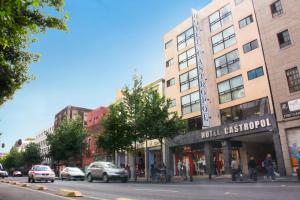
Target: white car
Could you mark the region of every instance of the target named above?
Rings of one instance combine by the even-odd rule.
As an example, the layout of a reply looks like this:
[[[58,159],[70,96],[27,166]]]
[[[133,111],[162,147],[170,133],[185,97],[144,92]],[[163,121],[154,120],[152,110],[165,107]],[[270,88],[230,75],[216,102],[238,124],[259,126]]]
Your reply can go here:
[[[43,165],[34,165],[28,173],[28,182],[43,181],[51,181],[53,183],[55,179],[55,174],[51,169],[49,166]]]
[[[7,171],[1,170],[0,171],[0,177],[5,178],[3,177],[8,177],[8,175]]]

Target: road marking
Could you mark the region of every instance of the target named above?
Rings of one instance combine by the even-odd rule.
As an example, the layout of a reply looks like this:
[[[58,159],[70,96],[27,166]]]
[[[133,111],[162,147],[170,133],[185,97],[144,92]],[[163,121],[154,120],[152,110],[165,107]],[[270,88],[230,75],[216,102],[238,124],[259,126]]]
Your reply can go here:
[[[102,198],[90,196],[84,195],[85,198],[93,199],[98,200],[110,200],[108,199]]]
[[[163,190],[149,189],[144,188],[146,189],[141,188],[143,189],[136,189],[134,190],[141,191],[152,191],[156,192],[154,191],[161,192],[170,192],[175,193],[179,191],[171,190]]]

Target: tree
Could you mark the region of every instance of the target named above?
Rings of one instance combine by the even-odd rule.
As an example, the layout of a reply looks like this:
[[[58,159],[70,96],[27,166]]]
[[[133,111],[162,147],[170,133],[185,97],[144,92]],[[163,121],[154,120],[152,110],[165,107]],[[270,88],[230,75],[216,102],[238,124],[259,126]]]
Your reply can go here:
[[[4,168],[8,170],[10,172],[15,169],[19,168],[23,166],[23,162],[22,153],[18,151],[16,147],[12,147],[9,153],[5,157],[2,162]]]
[[[67,30],[66,23],[65,23],[68,17],[63,11],[64,0],[0,0],[0,105],[12,97],[16,90],[21,88],[23,84],[33,79],[28,73],[29,64],[39,59],[38,54],[33,53],[28,50],[31,43],[37,41],[33,36],[41,33],[45,33],[48,28],[63,30]],[[44,12],[48,10],[55,15],[53,16]],[[54,9],[56,13],[53,12]]]
[[[143,110],[140,120],[139,119],[141,132],[145,133],[145,139],[158,139],[160,143],[161,147],[161,155],[163,155],[163,140],[166,138],[172,138],[184,132],[187,126],[185,121],[178,117],[177,113],[170,113],[169,110],[170,104],[170,100],[165,98],[166,97],[160,95],[155,89],[149,88],[146,92],[144,103]]]
[[[38,164],[39,164],[43,161],[42,156],[38,145],[34,143],[31,143],[26,146],[25,150],[22,155],[24,164],[25,164],[27,168],[31,166],[31,165]]]
[[[55,129],[53,134],[47,134],[47,142],[50,147],[48,156],[59,165],[61,161],[66,162],[70,164],[75,164],[76,160],[81,159],[82,149],[84,145],[84,139],[86,134],[86,130],[83,124],[83,120],[81,118],[77,118],[69,121],[64,119],[59,127]]]
[[[116,151],[123,151],[128,150],[132,148],[132,143],[134,139],[129,126],[128,127],[127,118],[127,112],[125,111],[123,103],[121,102],[122,103],[117,103],[110,106],[109,108],[109,112],[106,116],[102,118],[101,123],[103,130],[98,136],[97,141],[97,146],[106,150],[111,153],[112,153],[113,157],[113,161],[114,160],[114,156]]]

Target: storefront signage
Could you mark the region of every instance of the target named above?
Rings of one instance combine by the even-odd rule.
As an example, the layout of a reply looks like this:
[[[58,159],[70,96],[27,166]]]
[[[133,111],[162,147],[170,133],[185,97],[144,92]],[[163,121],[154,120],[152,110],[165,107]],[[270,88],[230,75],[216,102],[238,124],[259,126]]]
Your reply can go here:
[[[210,126],[209,123],[208,101],[207,94],[206,80],[205,75],[205,71],[203,63],[203,55],[202,57],[203,52],[201,44],[200,35],[201,29],[200,24],[197,18],[197,10],[192,9],[192,17],[194,33],[195,46],[196,54],[196,58],[198,71],[199,91],[200,99],[200,103],[202,119],[202,125],[204,128],[208,128]]]
[[[293,100],[281,103],[281,107],[283,116],[283,118],[289,118],[297,116],[300,116],[300,99],[297,99]]]
[[[147,143],[147,147],[153,147],[160,146],[160,144],[159,140],[154,140],[156,139],[152,140],[148,140]],[[146,142],[141,142],[143,143],[137,143],[137,149],[145,148],[146,146]]]
[[[170,142],[170,146],[176,146],[181,144],[183,145],[213,140],[218,140],[240,136],[258,133],[263,132],[272,132],[276,127],[276,123],[274,115],[267,115],[258,117],[233,123],[227,124],[221,126],[195,131],[182,135],[176,137]]]

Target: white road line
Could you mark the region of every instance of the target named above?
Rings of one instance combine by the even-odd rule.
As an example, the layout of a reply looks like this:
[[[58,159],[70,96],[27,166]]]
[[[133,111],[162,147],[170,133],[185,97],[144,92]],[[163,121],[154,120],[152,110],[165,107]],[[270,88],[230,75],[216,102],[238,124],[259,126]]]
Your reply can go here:
[[[140,188],[142,189],[136,189],[134,190],[141,191],[152,191],[156,192],[154,191],[161,192],[170,192],[175,193],[179,191],[171,190],[162,190],[152,189],[148,189],[144,188],[146,189]]]

